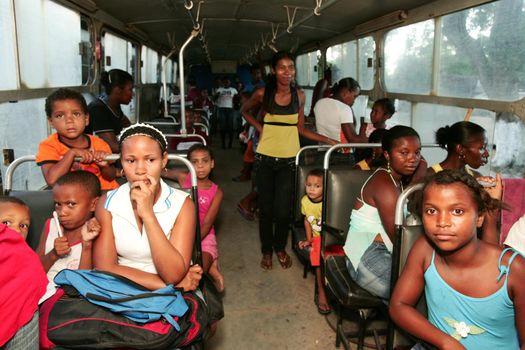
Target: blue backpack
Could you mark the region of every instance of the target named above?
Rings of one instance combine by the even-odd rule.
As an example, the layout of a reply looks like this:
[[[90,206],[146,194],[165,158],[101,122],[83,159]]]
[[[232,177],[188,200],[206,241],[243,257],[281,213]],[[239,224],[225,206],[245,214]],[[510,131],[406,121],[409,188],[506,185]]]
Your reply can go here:
[[[148,290],[132,281],[123,279],[123,277],[103,272],[91,270],[72,270],[66,269],[59,272],[53,280],[58,286],[71,285],[87,300],[92,303],[106,308],[115,313],[119,313],[136,322],[145,323],[156,321],[163,317],[178,331],[181,329],[173,317],[182,317],[188,309],[181,292],[172,285],[153,291]]]
[[[40,308],[40,349],[51,349],[57,346],[72,349],[90,349],[127,348],[153,350],[188,346],[202,340],[206,333],[208,322],[207,306],[198,291],[181,293],[173,285],[152,292],[123,277],[100,271],[72,270],[62,270],[55,278],[55,283],[61,285],[56,294],[44,302]]]

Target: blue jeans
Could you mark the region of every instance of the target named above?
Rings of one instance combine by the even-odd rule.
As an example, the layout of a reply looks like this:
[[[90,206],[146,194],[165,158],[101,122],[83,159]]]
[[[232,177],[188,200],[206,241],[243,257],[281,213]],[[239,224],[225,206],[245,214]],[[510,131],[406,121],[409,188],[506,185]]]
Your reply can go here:
[[[349,259],[346,260],[347,264],[347,268],[351,277],[355,280],[358,285],[372,294],[382,298],[386,303],[390,297],[390,284],[391,274],[392,256],[383,243],[377,242],[373,242],[367,249],[361,258],[356,271]]]

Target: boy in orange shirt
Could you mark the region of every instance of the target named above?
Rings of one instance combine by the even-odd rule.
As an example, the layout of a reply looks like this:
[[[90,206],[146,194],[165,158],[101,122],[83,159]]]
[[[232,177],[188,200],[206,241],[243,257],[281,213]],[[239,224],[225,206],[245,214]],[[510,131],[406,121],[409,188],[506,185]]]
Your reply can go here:
[[[84,129],[89,123],[89,118],[86,101],[81,94],[73,90],[61,88],[55,91],[46,98],[45,106],[48,122],[57,132],[51,135],[45,140],[40,143],[36,159],[37,164],[41,166],[44,177],[48,185],[52,187],[58,178],[70,171],[83,170],[91,172],[97,176],[100,181],[102,190],[110,190],[119,186],[115,180],[116,168],[103,158],[112,153],[108,144],[103,140],[92,135],[84,134]],[[80,157],[80,162],[74,159]]]

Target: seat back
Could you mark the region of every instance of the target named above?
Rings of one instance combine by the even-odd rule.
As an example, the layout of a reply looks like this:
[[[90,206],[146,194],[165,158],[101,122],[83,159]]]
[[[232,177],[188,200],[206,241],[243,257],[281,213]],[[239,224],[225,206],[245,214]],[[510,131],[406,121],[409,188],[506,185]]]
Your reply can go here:
[[[396,207],[396,234],[393,251],[393,259],[391,281],[392,291],[398,278],[402,272],[406,263],[410,250],[415,242],[424,232],[422,224],[419,218],[411,213],[404,221],[398,210],[405,207],[411,194],[422,189],[422,183],[407,189],[399,198]],[[410,335],[394,326],[391,321],[389,332],[393,348],[413,345],[415,341]],[[423,315],[426,316],[427,312],[425,297],[423,293],[415,308]]]
[[[30,212],[31,222],[26,240],[30,247],[35,250],[38,246],[41,234],[46,220],[51,217],[54,209],[54,202],[51,190],[44,190],[40,191],[10,191],[8,196],[16,197],[24,201],[28,205]]]
[[[345,166],[335,166],[325,171],[325,193],[323,205],[323,209],[325,214],[323,220],[323,228],[326,226],[335,229],[336,237],[343,245],[349,226],[351,212],[355,204],[356,199],[360,194],[361,188],[368,177],[373,173],[366,171],[355,169]]]

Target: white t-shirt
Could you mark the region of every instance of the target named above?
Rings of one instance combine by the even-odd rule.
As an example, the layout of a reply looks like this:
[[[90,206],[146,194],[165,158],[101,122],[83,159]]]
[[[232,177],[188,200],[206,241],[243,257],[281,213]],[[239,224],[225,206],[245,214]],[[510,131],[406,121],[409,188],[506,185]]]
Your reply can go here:
[[[71,245],[71,249],[70,253],[63,257],[56,260],[47,272],[48,282],[46,292],[39,301],[40,304],[55,294],[57,286],[54,282],[55,277],[61,270],[67,269],[78,270],[82,253],[82,245],[81,240]],[[45,246],[45,254],[47,254],[54,249],[54,240],[59,237],[58,230],[55,220],[49,219],[46,223],[47,234]]]
[[[216,93],[219,94],[217,101],[217,106],[220,108],[233,108],[233,97],[238,93],[236,89],[232,87],[228,87],[228,88],[221,87],[216,90]]]
[[[522,254],[525,254],[525,215],[513,224],[513,225],[509,231],[504,243],[506,245],[513,248]]]
[[[314,110],[316,121],[317,132],[322,135],[340,141],[341,124],[346,124],[348,123],[353,124],[353,112],[351,107],[333,98],[322,98],[315,104]]]

